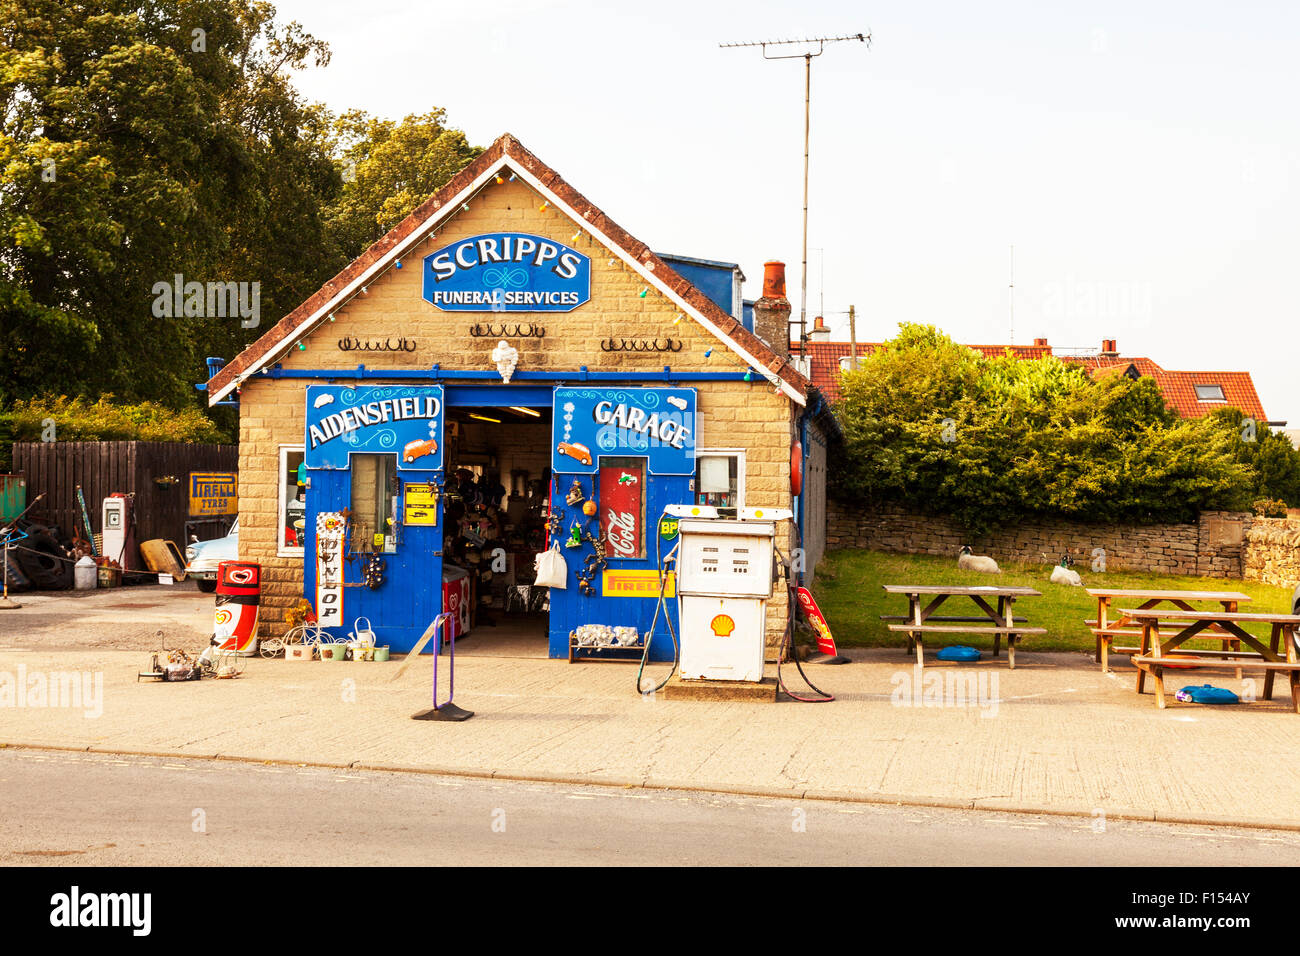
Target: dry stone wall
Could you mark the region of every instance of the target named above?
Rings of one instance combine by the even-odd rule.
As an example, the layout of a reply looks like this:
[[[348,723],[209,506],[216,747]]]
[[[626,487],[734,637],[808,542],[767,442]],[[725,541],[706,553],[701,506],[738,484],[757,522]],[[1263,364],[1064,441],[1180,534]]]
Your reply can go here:
[[[1245,572],[1246,578],[1286,587],[1300,586],[1300,517],[1283,518],[1256,518],[1249,530]]]
[[[826,542],[827,549],[862,548],[889,552],[956,556],[963,544],[1005,563],[1056,563],[1067,553],[1085,570],[1092,561],[1095,549],[1105,549],[1106,568],[1241,579],[1247,565],[1247,549],[1254,517],[1246,512],[1204,512],[1197,523],[1145,525],[1092,524],[1055,520],[1024,521],[985,535],[969,535],[953,520],[888,507],[866,510],[830,500]]]

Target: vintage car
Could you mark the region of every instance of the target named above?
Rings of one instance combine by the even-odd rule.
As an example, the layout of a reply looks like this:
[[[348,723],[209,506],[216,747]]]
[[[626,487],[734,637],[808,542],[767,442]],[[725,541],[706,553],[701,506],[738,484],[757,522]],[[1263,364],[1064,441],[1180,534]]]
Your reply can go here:
[[[225,537],[200,542],[194,539],[186,549],[186,575],[196,580],[199,590],[209,594],[216,591],[219,564],[223,562],[238,560],[238,519]]]

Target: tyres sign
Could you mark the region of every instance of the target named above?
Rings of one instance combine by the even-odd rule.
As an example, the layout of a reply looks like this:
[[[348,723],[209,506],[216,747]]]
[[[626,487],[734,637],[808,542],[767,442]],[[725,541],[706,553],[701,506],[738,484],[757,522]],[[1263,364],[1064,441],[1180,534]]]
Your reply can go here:
[[[237,475],[233,473],[189,473],[189,513],[191,517],[223,516],[236,514],[238,509],[237,500]]]

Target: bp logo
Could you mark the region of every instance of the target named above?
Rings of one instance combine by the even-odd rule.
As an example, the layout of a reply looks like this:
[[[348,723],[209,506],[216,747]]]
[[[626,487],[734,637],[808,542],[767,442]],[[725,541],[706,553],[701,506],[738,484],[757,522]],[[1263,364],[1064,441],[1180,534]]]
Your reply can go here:
[[[659,526],[659,533],[661,538],[666,541],[676,538],[678,534],[679,523],[679,519],[675,517],[666,516],[661,519]]]

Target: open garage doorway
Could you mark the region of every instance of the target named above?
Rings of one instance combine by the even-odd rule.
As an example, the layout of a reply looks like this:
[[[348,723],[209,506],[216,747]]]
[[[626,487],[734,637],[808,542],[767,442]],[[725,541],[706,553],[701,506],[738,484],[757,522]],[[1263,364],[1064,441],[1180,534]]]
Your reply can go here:
[[[492,389],[477,397],[471,388],[461,388],[447,407],[443,550],[444,610],[457,610],[461,626],[456,652],[472,656],[547,658],[550,589],[534,586],[534,557],[547,547],[546,523],[551,475],[550,442],[553,412],[550,404],[495,405],[503,389]],[[484,404],[464,404],[481,398]]]

